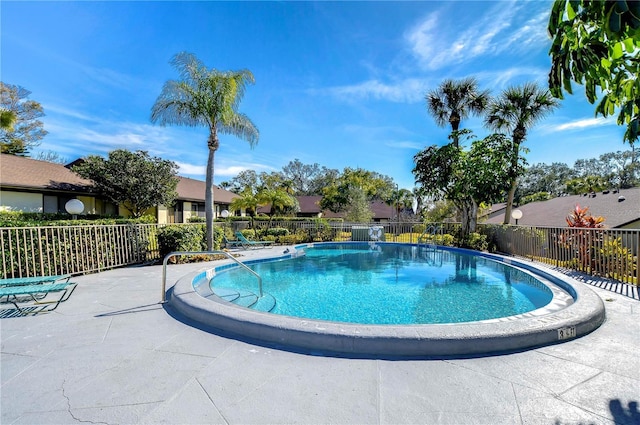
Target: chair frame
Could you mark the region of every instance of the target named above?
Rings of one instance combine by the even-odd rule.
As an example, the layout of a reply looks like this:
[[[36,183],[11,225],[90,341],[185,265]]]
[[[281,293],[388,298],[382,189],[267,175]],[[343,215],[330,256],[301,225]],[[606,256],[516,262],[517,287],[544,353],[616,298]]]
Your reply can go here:
[[[237,231],[235,234],[241,244],[246,248],[255,247],[259,248],[260,247],[264,248],[274,243],[272,242],[274,241],[251,241],[246,238],[241,232]]]
[[[34,315],[39,313],[53,311],[63,302],[69,299],[78,284],[69,281],[62,283],[4,286],[0,287],[0,303],[11,303],[22,315],[32,314]],[[48,295],[55,293],[61,293],[60,297],[45,301]]]
[[[70,273],[65,275],[37,276],[28,277],[12,278],[0,279],[0,287],[23,286],[29,285],[44,284],[64,283],[68,283],[71,277]]]

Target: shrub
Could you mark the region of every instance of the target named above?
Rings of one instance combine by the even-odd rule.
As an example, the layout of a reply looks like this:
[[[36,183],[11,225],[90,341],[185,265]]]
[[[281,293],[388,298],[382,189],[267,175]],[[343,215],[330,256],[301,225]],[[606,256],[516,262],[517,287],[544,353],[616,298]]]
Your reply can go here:
[[[172,225],[161,228],[158,232],[158,244],[161,259],[171,252],[180,251],[206,251],[206,245],[205,226],[200,224],[192,225]],[[214,250],[220,249],[222,239],[223,229],[214,227]],[[181,259],[180,262],[187,261],[187,259]]]
[[[449,234],[439,234],[429,238],[431,242],[437,245],[448,246],[453,246],[455,241],[455,237],[453,235]]]
[[[280,243],[287,245],[293,245],[302,243],[308,241],[308,234],[302,229],[298,229],[297,233],[287,235],[280,237]]]
[[[624,275],[633,278],[636,270],[635,258],[632,252],[629,248],[623,246],[621,238],[606,237],[608,238],[605,238],[599,251],[601,257],[601,261],[606,265],[602,269],[607,270],[606,277],[619,279]]]
[[[266,230],[266,232],[265,236],[272,236],[276,238],[274,240],[280,237],[285,236],[289,234],[289,230],[285,228],[277,227],[273,227],[275,228],[270,228]]]
[[[426,226],[425,224],[417,224],[413,226],[412,231],[414,233],[416,233],[421,234],[425,232]]]
[[[0,211],[0,227],[29,227],[52,226],[102,225],[121,224],[147,224],[156,223],[156,218],[152,216],[148,215],[138,218],[126,218],[118,216],[113,216],[109,217],[94,215],[84,215],[79,219],[73,220],[69,214],[57,213],[38,213],[14,211]]]
[[[487,236],[483,234],[473,232],[469,234],[468,238],[462,241],[461,246],[480,251],[487,251],[489,244],[487,240]]]

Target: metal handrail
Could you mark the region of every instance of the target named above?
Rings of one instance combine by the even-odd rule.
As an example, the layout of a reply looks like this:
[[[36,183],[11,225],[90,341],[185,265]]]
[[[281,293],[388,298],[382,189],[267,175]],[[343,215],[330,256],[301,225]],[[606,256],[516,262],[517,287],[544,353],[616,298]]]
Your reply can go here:
[[[440,226],[438,226],[434,224],[430,224],[430,225],[426,227],[422,234],[418,237],[418,244],[422,243],[423,239],[423,238],[427,233],[433,236],[440,230]]]
[[[162,299],[161,303],[166,303],[166,269],[168,261],[171,257],[182,255],[192,255],[215,254],[221,254],[234,261],[239,265],[244,268],[257,277],[259,286],[259,294],[261,298],[263,296],[262,283],[262,278],[256,272],[240,261],[236,258],[231,255],[228,252],[216,250],[214,251],[190,251],[172,252],[166,255],[163,261],[162,284]]]

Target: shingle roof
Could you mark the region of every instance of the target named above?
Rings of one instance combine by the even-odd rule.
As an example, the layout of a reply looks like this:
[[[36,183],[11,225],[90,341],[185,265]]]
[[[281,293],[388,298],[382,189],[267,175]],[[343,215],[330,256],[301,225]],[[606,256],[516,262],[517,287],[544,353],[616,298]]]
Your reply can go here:
[[[345,213],[335,213],[329,210],[322,211],[319,205],[322,196],[296,196],[300,207],[299,214],[312,214],[314,215],[322,212],[322,217],[327,218],[344,218]],[[371,209],[374,214],[374,218],[381,219],[390,219],[395,215],[394,208],[381,201],[373,201],[370,205]],[[265,206],[257,209],[259,213],[269,214],[271,210],[271,206]]]
[[[0,185],[4,188],[16,188],[46,190],[54,190],[80,192],[91,192],[92,181],[82,178],[63,165],[14,155],[0,154]]]
[[[616,193],[612,191],[608,193],[598,192],[595,197],[575,195],[554,198],[547,201],[535,202],[516,207],[523,212],[522,218],[518,220],[518,224],[536,226],[567,227],[566,217],[574,210],[576,205],[589,208],[589,213],[593,216],[601,216],[605,218],[604,223],[606,227],[613,228],[621,227],[640,219],[640,187],[628,189],[624,189]],[[496,225],[503,222],[504,214],[499,214],[485,221]],[[625,200],[618,201],[621,196]]]
[[[178,195],[179,193],[178,199],[190,201],[195,201],[204,202],[205,198],[205,194],[206,182],[180,176],[177,188]],[[214,185],[214,199],[215,203],[229,204],[234,198],[238,197],[238,195]]]
[[[44,190],[70,191],[77,192],[91,192],[92,182],[79,176],[64,165],[12,155],[0,154],[0,184],[1,188]],[[205,182],[180,176],[177,188],[178,199],[204,202],[205,196]],[[237,195],[214,185],[214,199],[216,203],[229,204]]]

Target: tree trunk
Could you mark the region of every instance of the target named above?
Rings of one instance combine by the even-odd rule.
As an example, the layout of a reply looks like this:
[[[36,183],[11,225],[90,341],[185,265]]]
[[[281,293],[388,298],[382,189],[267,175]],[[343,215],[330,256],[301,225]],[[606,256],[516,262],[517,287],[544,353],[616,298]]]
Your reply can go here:
[[[510,223],[511,214],[513,207],[513,202],[515,191],[517,186],[517,182],[516,178],[513,178],[508,192],[505,212],[505,216],[503,222],[506,225]]]
[[[463,201],[462,209],[461,226],[461,236],[463,241],[468,239],[469,235],[476,231],[477,224],[477,220],[478,204],[472,199],[468,199]]]
[[[520,139],[516,134],[519,130],[523,134],[525,134],[522,129],[514,131],[513,141],[514,143],[512,155],[511,174],[510,188],[507,195],[507,199],[504,219],[502,224],[506,225],[510,223],[511,216],[511,212],[513,207],[513,202],[516,189],[517,185],[517,170],[519,155],[519,147],[524,138]]]
[[[213,250],[213,230],[214,208],[214,192],[213,187],[214,165],[215,150],[209,146],[206,175],[205,202],[206,233],[206,240],[207,250],[209,251]]]

